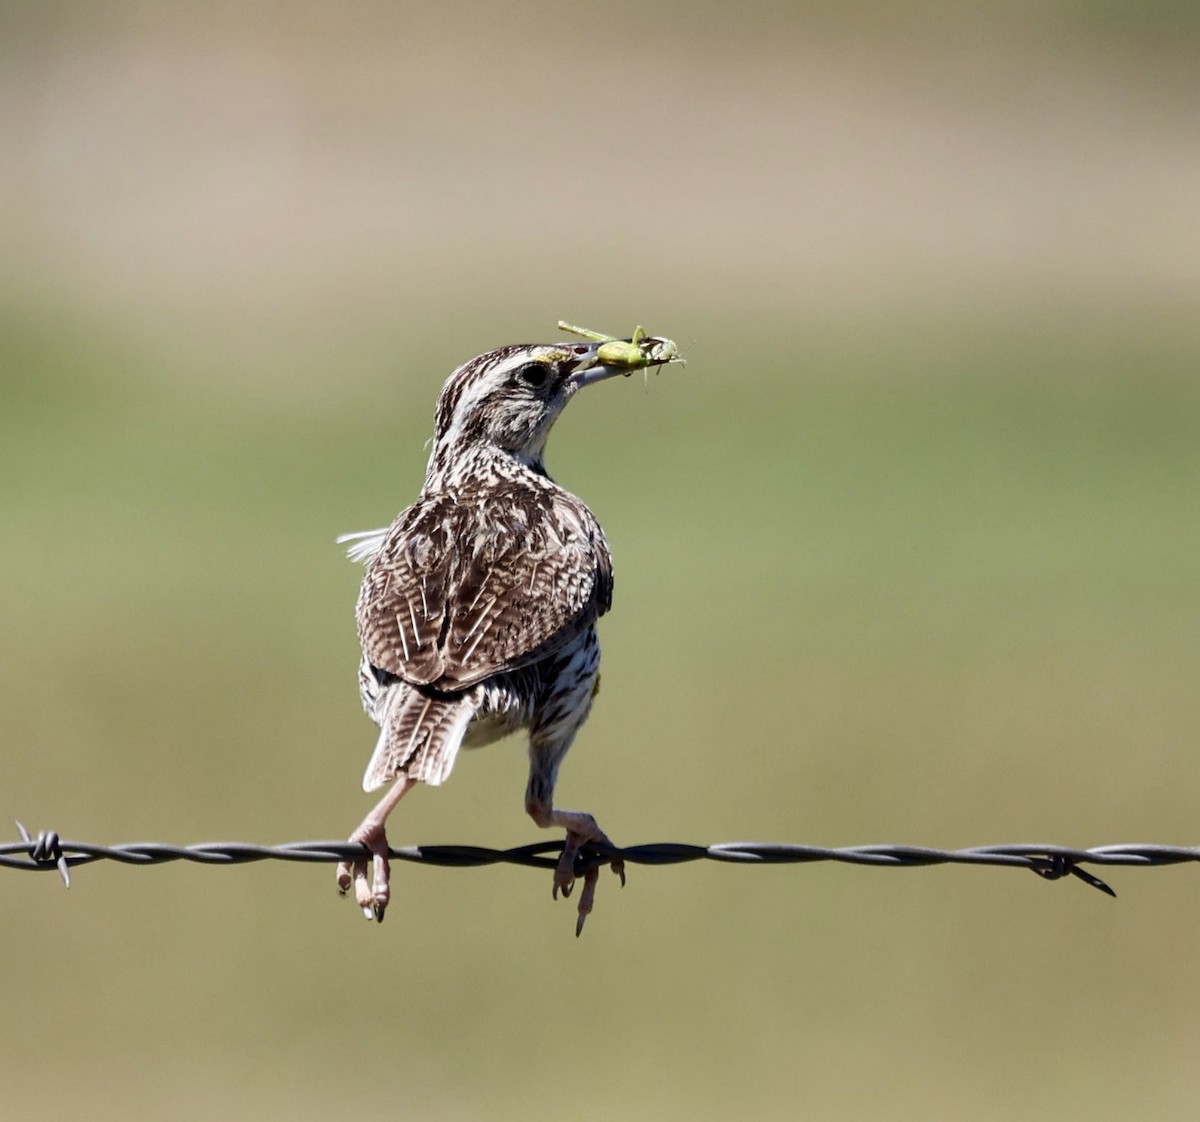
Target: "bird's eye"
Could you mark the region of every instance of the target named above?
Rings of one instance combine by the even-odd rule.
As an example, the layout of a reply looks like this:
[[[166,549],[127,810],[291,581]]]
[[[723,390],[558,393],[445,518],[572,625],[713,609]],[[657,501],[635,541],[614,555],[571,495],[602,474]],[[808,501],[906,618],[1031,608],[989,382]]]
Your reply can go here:
[[[524,384],[535,389],[539,389],[545,386],[551,375],[551,370],[547,364],[539,362],[531,362],[517,369],[517,378]]]

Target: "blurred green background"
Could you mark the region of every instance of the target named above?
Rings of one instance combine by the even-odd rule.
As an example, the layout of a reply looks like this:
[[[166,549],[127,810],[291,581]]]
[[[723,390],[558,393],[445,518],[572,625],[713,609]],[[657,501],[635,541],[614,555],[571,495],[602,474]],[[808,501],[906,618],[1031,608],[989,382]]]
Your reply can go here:
[[[454,365],[495,344],[554,339],[557,318],[626,333],[637,323],[678,340],[690,363],[649,380],[609,383],[574,404],[551,440],[550,466],[603,520],[617,558],[616,608],[603,624],[604,690],[559,785],[562,805],[590,809],[618,842],[758,840],[913,844],[1196,842],[1200,827],[1200,320],[1200,8],[1113,2],[1003,4],[5,4],[0,13],[0,811],[93,842],[344,837],[371,803],[358,786],[375,734],[358,705],[353,607],[359,576],[333,537],[386,523],[418,490],[436,390]],[[4,1117],[116,1119],[571,1118],[1192,1119],[1198,1088],[1200,891],[1194,869],[1110,872],[1120,899],[1011,870],[635,867],[623,892],[606,876],[584,938],[574,940],[572,903],[551,903],[548,872],[399,868],[387,924],[368,927],[322,866],[100,866],[80,870],[69,893],[52,877],[3,872]],[[392,819],[393,842],[518,844],[541,837],[523,815],[524,746],[516,739],[463,758],[449,786],[412,795]]]

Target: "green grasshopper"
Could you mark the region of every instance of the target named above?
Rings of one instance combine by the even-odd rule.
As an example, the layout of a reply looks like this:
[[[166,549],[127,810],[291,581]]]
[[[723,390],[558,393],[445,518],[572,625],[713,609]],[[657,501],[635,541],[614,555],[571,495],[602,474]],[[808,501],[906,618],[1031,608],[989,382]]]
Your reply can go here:
[[[630,339],[620,339],[559,320],[558,325],[560,330],[579,336],[590,341],[602,344],[597,353],[601,363],[612,366],[627,367],[629,371],[654,365],[673,363],[685,364],[674,341],[663,337],[649,336],[640,325],[636,329]]]

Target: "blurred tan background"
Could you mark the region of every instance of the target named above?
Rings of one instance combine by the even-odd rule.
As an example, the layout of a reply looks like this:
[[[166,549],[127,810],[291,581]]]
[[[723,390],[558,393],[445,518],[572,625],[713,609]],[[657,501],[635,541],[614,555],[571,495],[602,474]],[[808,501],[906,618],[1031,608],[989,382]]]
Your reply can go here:
[[[678,340],[690,363],[651,380],[610,383],[575,403],[551,440],[550,469],[602,518],[617,557],[616,609],[603,623],[604,692],[561,777],[561,803],[592,810],[617,841],[1195,843],[1200,835],[1200,322],[1200,10],[1187,3],[842,4],[6,4],[0,26],[0,813],[92,842],[344,837],[370,805],[358,785],[375,733],[357,705],[353,608],[359,576],[332,539],[385,523],[417,493],[436,391],[455,364],[502,342],[553,340],[558,317],[621,333],[639,323]],[[69,1119],[581,1118],[1193,1119],[1200,1038],[1200,886],[1194,869],[1110,871],[1119,898],[1005,869],[634,868],[623,893],[606,877],[583,939],[540,872],[399,867],[387,924],[368,927],[322,866],[81,869],[69,894],[53,877],[2,871],[5,1036],[0,1115]],[[394,843],[521,844],[541,837],[523,815],[524,746],[515,740],[463,758],[449,786],[412,795],[391,820]]]

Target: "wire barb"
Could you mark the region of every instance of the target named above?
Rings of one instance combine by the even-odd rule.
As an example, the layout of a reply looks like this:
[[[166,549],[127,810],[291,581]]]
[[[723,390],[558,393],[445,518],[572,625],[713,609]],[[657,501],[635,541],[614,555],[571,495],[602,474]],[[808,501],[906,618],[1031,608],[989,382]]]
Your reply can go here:
[[[1085,864],[1147,867],[1200,862],[1200,848],[1147,844],[1113,845],[1083,849],[1051,845],[1008,844],[947,850],[904,845],[871,845],[833,848],[765,842],[725,842],[706,846],[667,842],[620,847],[590,844],[580,847],[576,861],[576,876],[618,858],[630,864],[664,866],[704,860],[743,864],[799,864],[826,861],[882,867],[910,867],[949,864],[1026,868],[1048,881],[1074,877],[1108,895],[1117,895],[1105,881],[1078,866]],[[33,871],[57,870],[70,888],[69,868],[106,859],[139,866],[181,861],[217,865],[234,865],[266,860],[331,863],[370,856],[363,845],[341,841],[302,841],[268,847],[242,842],[211,842],[182,846],[159,843],[129,843],[110,847],[62,839],[55,831],[42,831],[34,839],[19,821],[20,842],[0,844],[0,867]],[[506,849],[457,844],[395,847],[390,850],[391,860],[442,867],[461,868],[505,864],[544,869],[555,868],[564,842],[548,840]]]
[[[28,849],[28,855],[35,868],[43,868],[52,867],[58,869],[66,888],[70,888],[70,878],[68,862],[62,851],[59,837],[56,832],[40,832],[34,840],[21,822],[17,820],[16,825],[24,843]]]
[[[1079,868],[1076,862],[1059,853],[1046,858],[1045,865],[1033,867],[1033,871],[1046,880],[1056,880],[1068,875],[1072,875],[1115,899],[1116,893],[1107,883],[1094,875]]]

